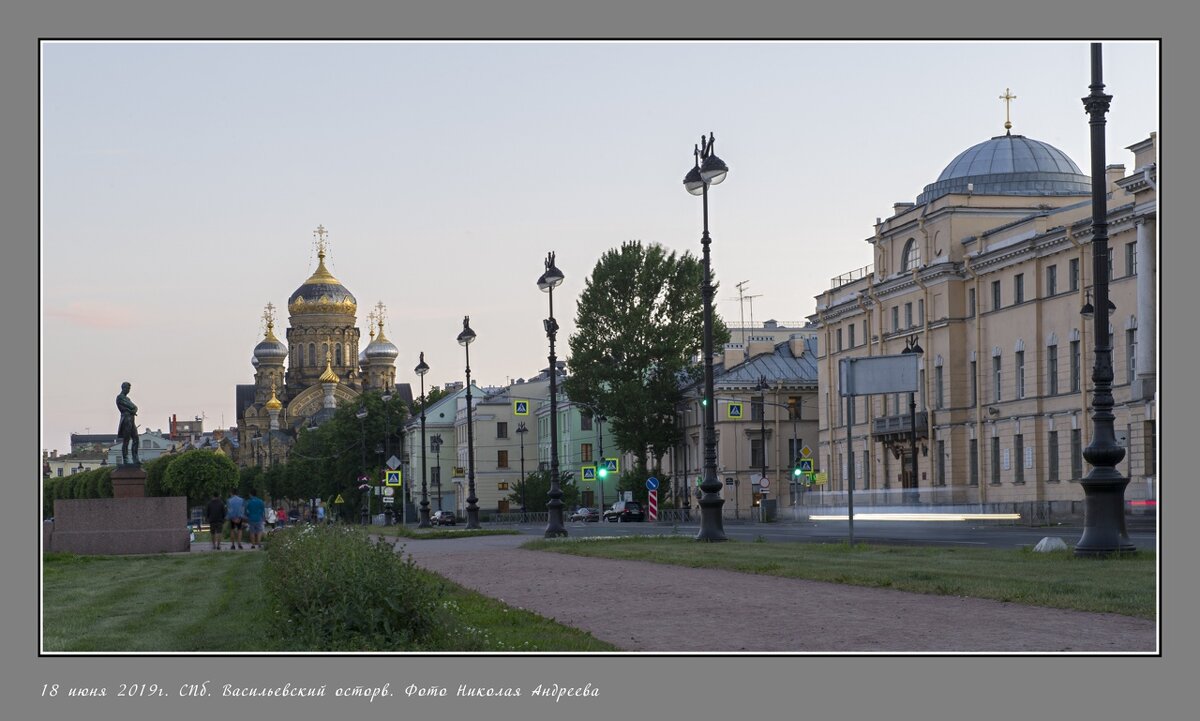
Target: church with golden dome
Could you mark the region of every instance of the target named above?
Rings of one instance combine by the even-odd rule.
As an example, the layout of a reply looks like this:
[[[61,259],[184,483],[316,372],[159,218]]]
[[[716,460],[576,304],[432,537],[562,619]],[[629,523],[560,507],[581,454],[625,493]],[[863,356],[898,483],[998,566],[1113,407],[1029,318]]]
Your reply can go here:
[[[357,324],[358,300],[324,265],[328,247],[324,226],[318,226],[315,235],[318,261],[316,270],[288,298],[288,326],[283,343],[275,334],[276,307],[268,302],[262,317],[265,328],[264,337],[253,349],[254,383],[236,386],[238,465],[268,467],[285,459],[301,428],[318,426],[333,414],[337,406],[354,400],[366,390],[390,391],[411,403],[411,385],[395,383],[398,348],[384,335],[385,308],[380,302],[368,313],[369,343],[360,350],[361,332]]]

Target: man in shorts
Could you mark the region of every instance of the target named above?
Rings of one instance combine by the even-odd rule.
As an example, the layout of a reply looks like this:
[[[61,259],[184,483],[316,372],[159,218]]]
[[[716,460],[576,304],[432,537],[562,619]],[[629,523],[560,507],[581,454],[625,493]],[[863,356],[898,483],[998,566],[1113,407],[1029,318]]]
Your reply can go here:
[[[241,542],[243,529],[245,524],[245,500],[239,496],[236,489],[226,503],[227,515],[230,521],[231,527],[231,550],[243,548]]]
[[[249,489],[249,497],[245,505],[245,513],[248,523],[251,549],[261,546],[261,537],[264,529],[265,509],[265,502],[256,495],[254,489]]]
[[[214,550],[220,550],[225,518],[225,506],[219,497],[218,493],[214,492],[211,499],[206,508],[205,515],[210,527],[211,545]]]

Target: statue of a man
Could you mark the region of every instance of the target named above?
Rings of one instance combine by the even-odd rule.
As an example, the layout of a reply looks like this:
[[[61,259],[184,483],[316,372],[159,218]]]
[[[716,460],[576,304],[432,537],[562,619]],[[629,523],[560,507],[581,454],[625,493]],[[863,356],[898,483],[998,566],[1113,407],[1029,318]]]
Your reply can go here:
[[[139,441],[139,436],[135,420],[138,407],[127,397],[132,385],[127,381],[122,383],[121,392],[116,398],[116,404],[120,414],[120,419],[118,429],[118,437],[122,439],[122,464],[128,464],[128,452],[131,440],[132,446],[133,463],[140,465],[140,461],[138,457]]]

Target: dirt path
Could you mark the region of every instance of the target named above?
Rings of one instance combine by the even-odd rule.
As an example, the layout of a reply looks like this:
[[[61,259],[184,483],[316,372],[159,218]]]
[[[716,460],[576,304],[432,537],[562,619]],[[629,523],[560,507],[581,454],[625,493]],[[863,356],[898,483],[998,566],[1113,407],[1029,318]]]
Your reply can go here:
[[[591,558],[519,549],[527,536],[488,536],[479,538],[407,542],[402,549],[420,565],[474,590],[577,628],[628,651],[667,652],[739,652],[780,651],[805,653],[854,652],[1033,652],[1154,652],[1157,646],[1155,622],[1123,616],[1050,609],[978,599],[928,595],[708,569],[696,569],[641,562]],[[667,610],[660,613],[638,612],[638,608]]]

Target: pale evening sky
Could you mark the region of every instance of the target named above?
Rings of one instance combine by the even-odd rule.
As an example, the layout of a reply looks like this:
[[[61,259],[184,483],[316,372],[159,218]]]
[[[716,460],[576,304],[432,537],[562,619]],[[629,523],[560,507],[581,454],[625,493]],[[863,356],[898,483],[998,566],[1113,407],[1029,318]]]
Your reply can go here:
[[[896,201],[911,202],[960,151],[1003,132],[1006,87],[1012,90],[1012,131],[1059,147],[1090,175],[1089,130],[1081,99],[1090,89],[1089,45],[1085,42],[715,42],[52,43],[42,45],[41,316],[42,447],[67,451],[70,432],[116,433],[119,383],[130,380],[142,427],[167,429],[169,416],[206,417],[208,428],[235,424],[234,385],[252,382],[251,351],[262,337],[261,314],[268,301],[277,307],[277,336],[285,339],[287,298],[315,270],[314,228],[328,229],[330,271],[357,297],[365,346],[367,312],[380,300],[388,309],[386,333],[399,349],[397,381],[419,382],[412,370],[422,350],[431,368],[426,387],[463,379],[464,358],[455,338],[467,313],[478,338],[471,348],[472,378],[482,386],[534,375],[547,364],[546,297],[535,285],[549,250],[567,278],[555,293],[559,357],[567,359],[577,297],[601,253],[631,239],[700,255],[701,202],[681,186],[700,133],[716,132],[716,152],[731,167],[727,180],[709,192],[718,314],[739,321],[736,283],[748,279],[755,320],[803,321],[832,277],[873,262],[866,239]],[[1105,91],[1115,96],[1107,122],[1107,162],[1133,166],[1128,147],[1159,128],[1158,44],[1150,42],[1105,42]]]

